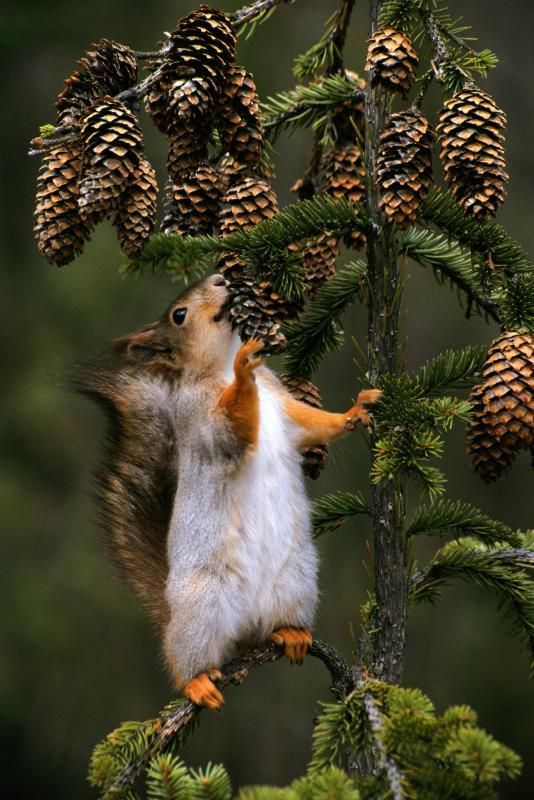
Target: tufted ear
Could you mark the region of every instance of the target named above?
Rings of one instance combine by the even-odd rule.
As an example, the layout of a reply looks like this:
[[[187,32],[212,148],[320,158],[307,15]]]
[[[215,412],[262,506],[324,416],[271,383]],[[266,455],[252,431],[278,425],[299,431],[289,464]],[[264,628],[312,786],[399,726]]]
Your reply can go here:
[[[164,361],[172,354],[172,349],[162,336],[158,328],[158,323],[154,323],[146,327],[139,332],[118,338],[112,344],[112,349],[116,352],[124,356],[131,362],[148,364],[157,361]]]

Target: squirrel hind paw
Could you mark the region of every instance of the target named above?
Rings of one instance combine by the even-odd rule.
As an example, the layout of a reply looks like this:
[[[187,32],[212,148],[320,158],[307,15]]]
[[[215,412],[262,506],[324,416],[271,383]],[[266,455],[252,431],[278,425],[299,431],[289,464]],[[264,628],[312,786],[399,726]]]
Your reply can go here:
[[[312,635],[310,630],[301,628],[286,627],[280,628],[274,631],[268,639],[284,648],[284,654],[292,664],[302,664],[312,645]]]
[[[219,710],[224,704],[224,698],[221,692],[215,685],[212,679],[216,679],[222,676],[219,670],[212,669],[207,672],[203,672],[198,674],[185,685],[182,690],[184,697],[199,706],[212,710]]]

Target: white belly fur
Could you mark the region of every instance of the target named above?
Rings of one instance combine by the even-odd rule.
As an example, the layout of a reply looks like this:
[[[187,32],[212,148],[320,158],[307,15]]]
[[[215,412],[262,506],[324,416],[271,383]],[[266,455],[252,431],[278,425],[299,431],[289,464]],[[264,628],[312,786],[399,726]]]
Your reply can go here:
[[[166,643],[167,655],[171,661],[177,660],[184,681],[203,669],[218,666],[233,655],[242,644],[263,641],[273,629],[284,625],[311,626],[317,595],[317,560],[310,532],[310,514],[301,471],[301,456],[294,444],[295,427],[283,412],[281,399],[273,388],[266,369],[257,372],[260,406],[260,429],[258,445],[236,472],[214,486],[208,484],[208,474],[213,483],[213,465],[201,464],[181,465],[177,496],[169,533],[169,575],[167,594],[171,614]]]

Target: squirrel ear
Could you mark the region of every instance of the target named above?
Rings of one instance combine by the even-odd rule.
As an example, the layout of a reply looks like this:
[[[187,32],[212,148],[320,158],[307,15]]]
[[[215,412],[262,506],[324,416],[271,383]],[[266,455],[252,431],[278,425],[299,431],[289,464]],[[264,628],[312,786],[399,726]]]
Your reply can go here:
[[[156,358],[164,357],[171,353],[171,348],[160,341],[158,341],[155,332],[155,325],[151,325],[137,333],[118,338],[112,344],[112,349],[133,361],[138,362],[148,363],[152,361]]]

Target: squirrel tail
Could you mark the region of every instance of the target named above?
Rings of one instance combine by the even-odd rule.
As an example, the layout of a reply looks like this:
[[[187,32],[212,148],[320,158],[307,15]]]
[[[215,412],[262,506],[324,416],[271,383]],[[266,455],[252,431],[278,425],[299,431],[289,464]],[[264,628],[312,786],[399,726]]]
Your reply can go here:
[[[98,367],[88,367],[71,382],[76,391],[94,400],[104,411],[108,424],[104,460],[95,473],[96,496],[101,524],[114,561],[121,577],[141,599],[155,622],[162,627],[168,620],[168,611],[165,599],[165,587],[168,570],[166,543],[176,488],[176,471],[173,467],[175,445],[174,428],[164,410],[149,402],[150,398],[136,386],[136,378],[128,373],[108,371]]]

